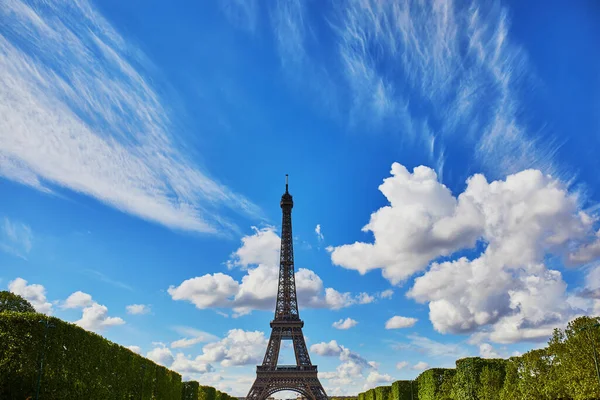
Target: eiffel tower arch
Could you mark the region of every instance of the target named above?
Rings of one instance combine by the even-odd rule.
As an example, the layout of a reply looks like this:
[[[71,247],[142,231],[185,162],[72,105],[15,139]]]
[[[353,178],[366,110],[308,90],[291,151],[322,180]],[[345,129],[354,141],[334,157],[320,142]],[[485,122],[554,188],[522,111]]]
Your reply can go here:
[[[328,397],[319,380],[317,366],[312,365],[302,330],[304,323],[299,316],[297,297],[296,293],[291,212],[293,207],[293,200],[288,190],[288,177],[286,174],[286,190],[281,199],[280,205],[282,209],[282,226],[280,260],[278,291],[274,318],[270,324],[272,330],[264,359],[262,365],[257,366],[257,377],[245,399],[250,400],[263,400],[275,393],[284,390],[294,391],[312,400],[326,400]],[[296,361],[295,365],[277,365],[282,340],[292,340]]]

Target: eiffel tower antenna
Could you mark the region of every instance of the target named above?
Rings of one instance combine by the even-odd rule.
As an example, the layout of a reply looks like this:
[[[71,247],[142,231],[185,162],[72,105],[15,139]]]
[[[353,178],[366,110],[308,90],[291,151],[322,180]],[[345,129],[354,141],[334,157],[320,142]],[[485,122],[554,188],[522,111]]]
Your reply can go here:
[[[290,390],[295,391],[312,400],[327,400],[328,398],[317,376],[317,365],[312,365],[302,331],[304,324],[299,315],[295,281],[293,247],[292,224],[291,214],[293,206],[293,199],[289,192],[288,176],[286,173],[286,190],[281,199],[280,204],[282,211],[282,226],[280,260],[278,288],[274,319],[270,323],[272,330],[265,356],[262,365],[257,366],[257,377],[245,399],[250,400],[265,400],[274,393],[284,390]],[[292,340],[296,361],[296,365],[277,365],[282,340]]]

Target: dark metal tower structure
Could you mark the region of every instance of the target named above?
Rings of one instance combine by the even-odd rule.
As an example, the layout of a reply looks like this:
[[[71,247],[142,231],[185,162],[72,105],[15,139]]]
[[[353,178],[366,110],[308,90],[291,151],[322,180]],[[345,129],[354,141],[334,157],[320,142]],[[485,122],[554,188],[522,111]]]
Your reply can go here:
[[[293,243],[291,214],[293,206],[293,200],[288,190],[288,178],[286,174],[286,190],[281,199],[280,205],[282,209],[282,228],[279,277],[277,299],[274,318],[270,324],[272,331],[265,356],[262,365],[257,366],[257,377],[246,398],[248,400],[264,400],[276,392],[283,390],[290,390],[295,391],[312,400],[324,400],[328,398],[317,376],[317,365],[312,365],[302,331],[304,323],[299,317],[294,270]],[[297,365],[277,365],[281,343],[282,340],[292,340]]]

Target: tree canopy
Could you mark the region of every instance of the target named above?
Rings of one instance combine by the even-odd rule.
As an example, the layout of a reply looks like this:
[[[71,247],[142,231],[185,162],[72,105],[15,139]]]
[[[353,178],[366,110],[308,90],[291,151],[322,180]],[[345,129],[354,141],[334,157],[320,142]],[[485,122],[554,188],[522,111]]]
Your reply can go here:
[[[0,291],[0,313],[5,311],[20,312],[36,312],[35,308],[28,301],[22,297],[11,292],[7,291]]]

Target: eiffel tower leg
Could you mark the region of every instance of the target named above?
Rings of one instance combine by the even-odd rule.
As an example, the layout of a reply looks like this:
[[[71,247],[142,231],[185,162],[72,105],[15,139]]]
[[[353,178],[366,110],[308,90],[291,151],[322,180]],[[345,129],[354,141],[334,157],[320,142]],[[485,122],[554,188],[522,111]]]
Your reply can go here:
[[[294,327],[292,330],[292,338],[293,344],[296,360],[296,365],[311,365],[311,361],[305,341],[301,328]]]
[[[276,367],[280,350],[282,333],[280,327],[274,327],[272,330],[267,349],[263,362],[263,365],[270,365],[268,366]]]

